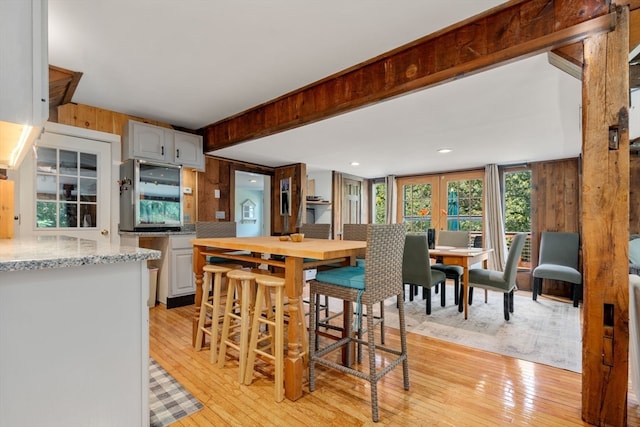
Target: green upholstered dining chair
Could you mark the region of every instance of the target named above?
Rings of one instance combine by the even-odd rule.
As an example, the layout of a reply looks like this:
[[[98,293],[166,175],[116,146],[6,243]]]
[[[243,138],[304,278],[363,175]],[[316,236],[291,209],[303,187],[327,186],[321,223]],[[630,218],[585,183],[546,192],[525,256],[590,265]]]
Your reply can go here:
[[[364,267],[343,267],[341,277],[333,283],[325,282],[320,274],[310,282],[310,293],[312,301],[318,293],[366,307],[367,312],[372,313],[374,305],[394,296],[401,299],[403,293],[402,270],[406,231],[405,224],[368,224],[367,229],[366,262]],[[367,339],[364,340],[353,334],[351,311],[344,312],[347,316],[345,336],[339,340],[316,350],[314,345],[309,345],[309,391],[314,392],[316,385],[316,365],[321,365],[368,381],[370,385],[372,418],[375,423],[379,420],[378,401],[378,381],[400,364],[403,368],[403,385],[405,390],[409,390],[409,369],[407,355],[406,327],[404,313],[404,304],[400,304],[398,311],[400,348],[387,346],[376,342],[373,316],[367,316]],[[368,347],[368,363],[346,366],[336,362],[336,357],[332,352],[341,348],[349,354],[352,343]],[[316,342],[317,325],[315,321],[315,313],[310,314],[309,343]],[[316,305],[312,304],[310,309],[317,310]],[[385,362],[381,367],[379,363],[383,358]],[[356,310],[357,317],[361,310]]]
[[[505,265],[504,271],[491,270],[478,268],[469,270],[469,284],[461,284],[459,303],[459,311],[463,311],[463,294],[465,287],[469,287],[469,304],[471,304],[473,295],[473,288],[477,287],[493,291],[502,292],[504,295],[504,316],[505,320],[509,320],[509,313],[513,313],[513,294],[516,287],[516,283],[517,267],[527,235],[526,233],[517,233],[512,240]]]
[[[448,246],[462,248],[468,247],[469,243],[470,235],[469,231],[460,231],[440,230],[438,236],[438,246]],[[446,276],[446,278],[454,280],[454,303],[458,305],[459,286],[464,270],[462,266],[456,265],[444,264],[440,262],[436,262],[430,268],[443,272]]]
[[[405,243],[405,247],[403,257],[403,266],[402,270],[403,284],[409,284],[411,288],[421,286],[423,289],[423,296],[426,300],[426,315],[431,314],[431,289],[441,283],[441,306],[444,307],[446,302],[446,295],[445,286],[446,276],[444,272],[431,268],[430,261],[428,243],[426,233],[407,233]],[[410,289],[410,293],[413,294],[413,289]]]
[[[533,290],[532,297],[535,301],[538,295],[542,295],[542,287],[543,279],[548,279],[562,281],[572,284],[572,298],[574,307],[578,307],[582,288],[582,277],[581,273],[578,269],[579,255],[579,234],[571,232],[542,232],[540,244],[539,261],[537,266],[533,271]]]

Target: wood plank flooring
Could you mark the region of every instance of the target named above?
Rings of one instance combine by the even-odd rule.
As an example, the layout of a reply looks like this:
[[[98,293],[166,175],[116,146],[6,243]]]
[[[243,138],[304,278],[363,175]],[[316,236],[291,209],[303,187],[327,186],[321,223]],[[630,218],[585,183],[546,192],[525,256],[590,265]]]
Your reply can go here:
[[[493,426],[499,425],[530,426],[585,426],[581,419],[581,378],[580,374],[452,344],[422,336],[408,334],[411,390],[403,391],[401,366],[386,376],[379,384],[380,425],[399,426]],[[257,373],[252,385],[244,386],[237,383],[237,363],[229,358],[223,370],[209,364],[209,349],[198,352],[191,346],[191,323],[194,305],[167,310],[162,304],[150,309],[150,355],[205,405],[204,409],[172,425],[176,427],[211,426],[349,426],[372,425],[368,383],[318,366],[316,390],[310,394],[305,382],[303,397],[295,402],[286,400],[280,403],[274,402],[272,377]],[[636,397],[629,392],[628,407],[628,426],[640,426],[640,411]],[[387,328],[387,342],[392,345],[399,343],[397,330]]]

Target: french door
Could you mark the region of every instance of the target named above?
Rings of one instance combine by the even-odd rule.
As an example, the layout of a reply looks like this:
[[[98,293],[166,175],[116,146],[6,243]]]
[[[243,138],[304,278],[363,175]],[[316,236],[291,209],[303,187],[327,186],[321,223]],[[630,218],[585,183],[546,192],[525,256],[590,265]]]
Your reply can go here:
[[[466,230],[481,233],[483,221],[483,170],[439,175],[432,175],[397,178],[397,222],[406,223],[408,231],[425,231],[429,228],[434,228],[438,230]]]

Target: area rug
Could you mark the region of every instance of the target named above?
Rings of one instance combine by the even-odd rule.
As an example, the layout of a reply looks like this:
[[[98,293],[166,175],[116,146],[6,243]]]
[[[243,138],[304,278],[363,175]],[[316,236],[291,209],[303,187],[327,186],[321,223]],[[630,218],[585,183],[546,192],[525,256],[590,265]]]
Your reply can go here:
[[[447,305],[440,308],[440,295],[432,294],[432,313],[428,317],[425,312],[425,302],[419,294],[412,302],[407,300],[405,304],[405,320],[408,332],[414,333],[470,347],[581,373],[582,365],[581,357],[582,353],[581,339],[580,310],[571,304],[539,297],[537,301],[533,301],[530,293],[514,294],[514,310],[509,321],[504,321],[503,306],[503,293],[488,292],[488,303],[484,303],[484,291],[479,289],[475,291],[473,304],[469,308],[469,315],[466,321],[453,302],[453,286],[448,286]],[[398,319],[395,298],[386,301],[385,307],[385,325],[398,328]]]
[[[149,372],[150,394],[149,392],[150,408],[150,427],[165,427],[203,408],[203,404],[196,399],[173,377],[153,359],[150,358]]]

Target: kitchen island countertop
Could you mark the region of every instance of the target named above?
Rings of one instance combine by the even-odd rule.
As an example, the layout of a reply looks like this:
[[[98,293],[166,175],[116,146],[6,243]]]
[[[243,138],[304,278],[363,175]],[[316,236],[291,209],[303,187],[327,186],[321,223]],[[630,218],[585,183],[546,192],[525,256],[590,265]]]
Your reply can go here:
[[[94,264],[108,264],[139,261],[160,258],[160,251],[128,246],[123,246],[111,243],[59,235],[60,236],[44,236],[9,239],[0,239],[0,272],[32,270],[67,267]]]

